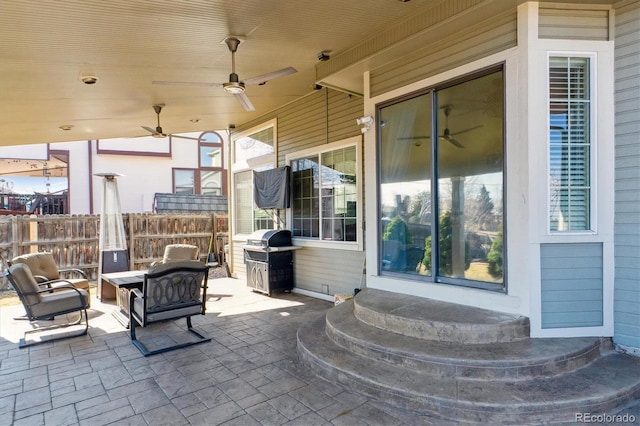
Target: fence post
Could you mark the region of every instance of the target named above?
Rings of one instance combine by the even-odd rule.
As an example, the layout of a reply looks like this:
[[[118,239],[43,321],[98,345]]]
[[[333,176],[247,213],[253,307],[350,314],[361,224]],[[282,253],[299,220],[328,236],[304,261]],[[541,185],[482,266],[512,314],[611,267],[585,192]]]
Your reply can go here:
[[[130,270],[135,270],[134,235],[133,223],[132,218],[133,214],[129,214],[123,215],[128,222],[129,238],[129,260]]]
[[[22,235],[19,235],[18,218],[17,214],[11,217],[12,235],[13,237],[12,258],[19,255],[19,246],[21,241],[23,240]]]
[[[38,223],[36,215],[29,215],[29,242],[38,241]],[[33,244],[29,244],[29,253],[34,253],[38,252],[38,247],[36,244],[35,249]]]

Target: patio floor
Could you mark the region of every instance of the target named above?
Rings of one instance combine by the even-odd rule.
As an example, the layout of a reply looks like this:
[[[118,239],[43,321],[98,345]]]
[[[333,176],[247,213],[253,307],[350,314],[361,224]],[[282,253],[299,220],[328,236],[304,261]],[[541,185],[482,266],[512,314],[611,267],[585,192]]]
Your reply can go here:
[[[102,303],[94,298],[91,303],[89,335],[20,349],[16,342],[29,327],[28,322],[12,319],[25,313],[21,305],[0,307],[0,425],[7,425],[220,425],[374,425],[443,424],[431,418],[414,416],[366,398],[324,381],[309,373],[298,361],[296,349],[296,331],[300,325],[316,318],[331,307],[332,303],[296,294],[277,294],[271,297],[250,291],[242,280],[219,278],[210,280],[206,316],[193,317],[194,326],[213,337],[211,342],[146,358],[132,345],[127,332],[110,313],[115,307],[115,303]],[[140,329],[138,336],[141,341],[162,341],[166,336],[187,334],[184,319],[176,322]]]

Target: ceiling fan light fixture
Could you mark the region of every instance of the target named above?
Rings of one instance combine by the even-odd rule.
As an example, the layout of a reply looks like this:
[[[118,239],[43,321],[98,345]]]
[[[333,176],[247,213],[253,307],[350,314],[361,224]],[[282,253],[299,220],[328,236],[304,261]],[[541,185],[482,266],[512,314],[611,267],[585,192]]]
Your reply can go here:
[[[245,92],[245,88],[243,84],[239,82],[226,82],[228,83],[223,83],[223,87],[226,92],[232,94],[240,94]]]

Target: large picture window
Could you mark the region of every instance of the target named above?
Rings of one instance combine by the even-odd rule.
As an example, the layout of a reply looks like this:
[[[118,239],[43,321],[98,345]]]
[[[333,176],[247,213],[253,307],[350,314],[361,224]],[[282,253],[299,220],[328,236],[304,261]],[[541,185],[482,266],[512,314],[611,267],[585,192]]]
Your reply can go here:
[[[301,156],[288,157],[292,173],[292,207],[291,212],[293,236],[311,240],[345,242],[358,242],[358,163],[358,145],[355,140],[346,144],[335,144],[325,147],[322,151],[308,152]]]
[[[423,280],[500,290],[504,289],[503,257],[504,131],[504,73],[501,66],[491,70],[380,105],[378,110],[379,134],[379,225],[379,270],[382,275],[401,274]]]
[[[591,118],[590,57],[569,57],[551,56],[549,61],[549,223],[551,232],[584,231],[591,229],[590,210],[591,206],[590,165],[591,147]]]

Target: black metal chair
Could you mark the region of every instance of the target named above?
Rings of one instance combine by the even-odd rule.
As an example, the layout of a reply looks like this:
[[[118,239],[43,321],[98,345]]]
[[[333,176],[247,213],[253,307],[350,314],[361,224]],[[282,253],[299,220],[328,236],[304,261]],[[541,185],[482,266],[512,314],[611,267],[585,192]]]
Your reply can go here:
[[[89,295],[87,291],[77,288],[70,282],[65,285],[60,284],[65,280],[59,280],[56,286],[42,288],[37,282],[28,265],[21,263],[16,263],[11,266],[7,272],[8,278],[25,308],[27,319],[32,322],[45,320],[49,320],[54,317],[71,313],[79,312],[79,318],[75,321],[36,328],[25,332],[19,343],[20,348],[61,339],[86,335],[88,331],[88,321],[87,310],[89,303]],[[84,312],[85,326],[79,333],[61,335],[44,340],[27,342],[27,334],[47,331],[80,324]]]
[[[144,356],[148,356],[210,341],[210,338],[193,329],[191,321],[192,315],[205,315],[208,271],[209,267],[199,261],[179,261],[153,266],[145,276],[142,289],[135,289],[130,292],[130,336],[133,343],[141,352]],[[197,340],[181,343],[175,345],[153,350],[149,350],[136,336],[136,326],[145,327],[150,324],[178,319],[186,318],[188,331],[197,337]]]

